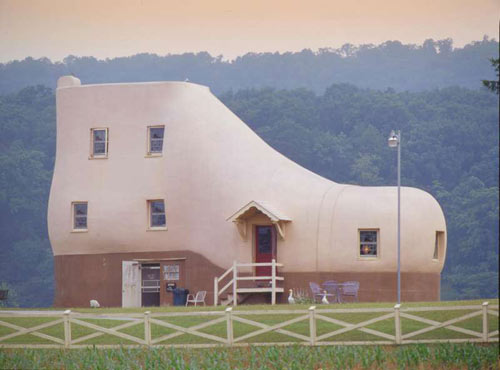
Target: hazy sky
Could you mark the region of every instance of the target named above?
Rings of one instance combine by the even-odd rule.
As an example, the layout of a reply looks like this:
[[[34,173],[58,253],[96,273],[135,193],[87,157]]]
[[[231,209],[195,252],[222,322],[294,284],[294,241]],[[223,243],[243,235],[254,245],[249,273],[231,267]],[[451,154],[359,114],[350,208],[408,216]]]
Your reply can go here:
[[[70,54],[79,56],[90,55],[100,58],[130,55],[142,52],[162,54],[204,51],[230,59],[250,51],[298,51],[305,48],[340,47],[343,43],[363,44],[372,43],[376,44],[389,40],[420,44],[427,38],[439,39],[452,37],[456,46],[461,46],[473,40],[481,40],[485,34],[498,39],[498,26],[500,11],[500,1],[494,0],[230,0],[0,0],[0,62],[32,56],[36,58],[46,56],[53,60],[60,60]]]

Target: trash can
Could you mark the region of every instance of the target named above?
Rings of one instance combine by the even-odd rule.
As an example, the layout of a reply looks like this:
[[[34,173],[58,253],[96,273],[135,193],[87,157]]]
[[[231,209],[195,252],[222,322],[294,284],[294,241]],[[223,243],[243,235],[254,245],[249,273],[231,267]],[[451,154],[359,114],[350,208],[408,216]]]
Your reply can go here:
[[[185,306],[187,298],[188,293],[189,295],[189,291],[188,289],[180,288],[177,288],[173,289],[173,296],[174,294],[173,301],[173,305],[176,306]]]

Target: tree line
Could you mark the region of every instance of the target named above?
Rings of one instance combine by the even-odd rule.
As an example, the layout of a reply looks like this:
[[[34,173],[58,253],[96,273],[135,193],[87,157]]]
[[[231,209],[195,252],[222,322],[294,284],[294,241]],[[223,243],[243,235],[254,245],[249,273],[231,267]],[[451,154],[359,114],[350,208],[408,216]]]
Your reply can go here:
[[[284,89],[306,88],[321,95],[329,85],[336,83],[350,83],[360,87],[383,90],[390,88],[400,91],[419,91],[450,86],[458,86],[477,89],[479,80],[495,78],[489,62],[490,58],[498,58],[498,42],[485,36],[482,41],[474,41],[460,48],[454,48],[452,39],[435,40],[427,39],[421,45],[404,44],[399,41],[389,41],[376,45],[371,44],[359,45],[346,44],[339,48],[325,48],[314,51],[307,49],[297,52],[273,53],[249,53],[230,61],[224,60],[222,56],[213,56],[206,52],[159,56],[154,54],[139,54],[132,56],[101,60],[91,57],[68,56],[61,62],[53,62],[46,58],[35,59],[31,58],[0,64],[0,94],[16,92],[25,87],[41,84],[53,88],[59,76],[73,74],[87,83],[101,83],[137,81],[187,80],[209,86],[218,95],[229,90],[269,87]]]

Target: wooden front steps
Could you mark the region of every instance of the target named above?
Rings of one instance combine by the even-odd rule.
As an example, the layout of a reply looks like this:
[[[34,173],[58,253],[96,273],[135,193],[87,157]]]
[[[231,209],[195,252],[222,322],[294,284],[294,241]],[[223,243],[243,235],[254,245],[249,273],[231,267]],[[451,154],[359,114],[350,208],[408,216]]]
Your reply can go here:
[[[272,288],[237,288],[237,304],[241,304],[251,298],[254,294],[265,293],[272,293]],[[221,305],[226,306],[233,304],[233,295],[230,293],[223,298],[220,298],[219,301]],[[283,293],[285,289],[278,287],[275,290],[276,293]]]
[[[273,259],[271,263],[239,263],[236,261],[233,262],[233,266],[226,271],[219,277],[214,277],[214,305],[218,305],[219,301],[223,305],[227,305],[231,304],[235,306],[249,298],[250,295],[263,293],[267,294],[271,293],[271,304],[276,304],[276,294],[283,293],[284,287],[278,287],[276,283],[284,281],[284,278],[276,274],[277,267],[283,267],[283,265],[278,263]],[[256,267],[259,266],[266,266],[271,267],[271,276],[239,276],[238,267]],[[232,271],[232,279],[227,282],[221,289],[218,285],[227,277]],[[224,299],[223,293],[228,290]],[[257,286],[264,282],[263,286]],[[254,286],[247,284],[254,283]],[[232,298],[236,296],[236,301]]]
[[[228,293],[225,299],[220,299],[220,303],[222,306],[226,306],[234,304],[233,303],[233,295]],[[242,303],[248,298],[248,295],[246,294],[238,294],[236,295],[237,299],[237,304],[241,304]]]

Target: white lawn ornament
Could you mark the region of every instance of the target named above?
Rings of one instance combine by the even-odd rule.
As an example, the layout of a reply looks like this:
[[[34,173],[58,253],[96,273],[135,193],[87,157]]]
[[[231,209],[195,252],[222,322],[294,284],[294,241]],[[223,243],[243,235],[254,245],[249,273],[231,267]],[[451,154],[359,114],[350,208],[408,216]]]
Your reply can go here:
[[[321,302],[324,304],[329,304],[329,302],[326,297],[327,292],[325,291],[323,291],[323,297]]]
[[[100,306],[99,302],[96,300],[90,300],[90,307],[93,308],[99,308]]]
[[[293,295],[293,291],[291,288],[289,291],[288,303],[290,304],[294,304],[296,303],[294,298]]]

